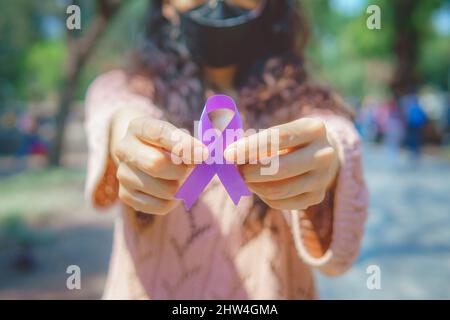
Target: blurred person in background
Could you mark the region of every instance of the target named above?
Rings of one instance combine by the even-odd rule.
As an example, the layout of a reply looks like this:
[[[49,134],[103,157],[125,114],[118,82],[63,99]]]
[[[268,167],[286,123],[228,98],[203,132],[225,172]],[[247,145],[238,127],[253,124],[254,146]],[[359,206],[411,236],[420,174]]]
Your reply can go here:
[[[436,88],[430,87],[424,87],[418,97],[419,103],[425,113],[428,120],[424,134],[424,141],[438,144],[446,142],[446,130],[448,123],[448,106],[445,93]]]
[[[357,115],[356,122],[361,133],[361,134],[365,141],[375,141],[378,134],[378,127],[375,116],[375,111],[377,104],[373,97],[368,96],[363,99],[360,110]]]
[[[384,133],[383,140],[388,154],[388,158],[392,165],[398,165],[399,153],[400,147],[402,143],[404,138],[404,134],[405,130],[402,115],[394,99],[392,99],[386,102],[388,113],[385,122],[384,129]]]
[[[39,136],[39,118],[30,113],[24,113],[19,119],[18,125],[20,130],[24,137],[22,142],[17,152],[18,157],[25,156],[47,156],[48,150],[47,146],[43,139]]]
[[[445,97],[445,113],[444,111],[445,116],[446,120],[445,118],[444,131],[444,139],[443,139],[446,144],[450,144],[450,95],[447,94]]]
[[[308,26],[296,0],[235,0],[229,1],[153,0],[149,12],[146,41],[129,69],[112,71],[98,77],[88,90],[86,108],[86,127],[89,145],[89,157],[86,194],[96,208],[117,213],[113,249],[104,298],[146,299],[311,299],[317,297],[311,268],[316,268],[328,275],[339,275],[350,268],[358,253],[367,211],[368,195],[362,172],[360,140],[351,120],[352,114],[337,93],[313,83],[305,71],[303,53],[308,37]],[[280,170],[273,176],[260,175],[261,164],[242,164],[237,167],[254,196],[242,198],[238,206],[234,205],[216,177],[190,210],[186,211],[174,196],[194,165],[173,163],[169,154],[174,146],[170,136],[178,128],[192,129],[194,120],[199,118],[205,99],[215,93],[223,93],[235,98],[246,128],[264,129],[275,126],[280,130]],[[232,146],[239,152],[246,151],[246,140],[258,138],[256,133],[228,147],[224,154],[228,161],[236,161]],[[206,159],[208,150],[196,139],[184,132],[181,143],[191,146]],[[218,128],[231,116],[222,109],[211,117]],[[182,158],[189,155],[175,154]]]
[[[405,96],[400,99],[400,103],[406,120],[406,145],[410,151],[413,161],[419,160],[420,156],[422,141],[423,143],[422,131],[428,121],[427,116],[419,102],[418,96],[415,94],[410,94]]]

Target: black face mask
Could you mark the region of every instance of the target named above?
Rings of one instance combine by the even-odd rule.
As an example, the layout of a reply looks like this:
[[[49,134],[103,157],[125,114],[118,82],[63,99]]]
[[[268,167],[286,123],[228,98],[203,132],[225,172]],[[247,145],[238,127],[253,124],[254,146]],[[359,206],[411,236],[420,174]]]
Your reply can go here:
[[[180,13],[181,27],[181,32],[185,41],[192,58],[196,63],[213,67],[220,67],[248,62],[261,56],[264,52],[264,37],[267,37],[268,27],[267,21],[269,12],[267,3],[264,0],[257,9],[251,10],[245,9],[229,4],[225,1],[221,0],[206,1],[206,3],[191,10]]]

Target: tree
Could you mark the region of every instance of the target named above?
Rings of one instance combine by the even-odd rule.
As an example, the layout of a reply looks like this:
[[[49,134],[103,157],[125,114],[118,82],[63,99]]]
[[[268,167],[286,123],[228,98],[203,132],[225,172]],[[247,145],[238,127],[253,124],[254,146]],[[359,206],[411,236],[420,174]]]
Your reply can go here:
[[[364,4],[354,12],[336,7],[336,3],[346,4],[345,0],[302,0],[311,18],[314,33],[308,57],[320,67],[318,74],[346,95],[355,95],[361,97],[368,94],[385,94],[389,92],[400,95],[413,88],[428,83],[444,88],[448,86],[448,73],[450,46],[447,36],[438,34],[433,26],[433,14],[448,7],[448,1],[442,0],[419,1],[415,0],[373,0]],[[369,4],[378,5],[381,10],[381,30],[371,30],[366,27],[367,14],[366,9]],[[377,77],[370,73],[377,70]]]
[[[88,30],[84,33],[77,37],[75,32],[68,30],[67,38],[68,44],[68,51],[64,71],[64,79],[60,91],[58,102],[58,108],[55,120],[55,137],[53,143],[49,161],[50,165],[56,166],[60,164],[62,150],[64,138],[64,132],[67,116],[69,113],[72,101],[74,97],[81,72],[88,59],[92,53],[98,41],[107,29],[113,19],[123,4],[122,0],[96,0],[96,9]],[[74,0],[73,4],[78,5],[78,1]]]
[[[411,18],[419,2],[414,0],[399,0],[392,3],[394,18],[393,20],[395,33],[394,38],[394,51],[396,55],[396,66],[392,82],[392,89],[395,95],[399,96],[405,93],[417,84],[418,78],[417,74],[415,71],[415,63],[417,60],[417,48],[419,33]]]
[[[0,73],[0,109],[4,107],[7,101],[13,99],[17,99],[20,91],[19,86],[21,81],[23,60],[26,54],[34,42],[39,40],[42,37],[38,31],[35,15],[39,9],[37,3],[24,0],[10,1],[4,0],[0,0]]]

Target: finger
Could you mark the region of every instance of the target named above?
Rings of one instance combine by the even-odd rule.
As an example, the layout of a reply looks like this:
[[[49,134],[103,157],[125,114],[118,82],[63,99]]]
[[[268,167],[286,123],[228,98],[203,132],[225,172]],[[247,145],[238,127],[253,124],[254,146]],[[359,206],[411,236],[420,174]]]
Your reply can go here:
[[[146,117],[136,119],[130,122],[130,126],[129,131],[140,139],[152,145],[157,146],[173,153],[184,160],[184,162],[190,164],[194,163],[194,159],[198,159],[200,162],[207,159],[209,153],[207,147],[200,141],[184,131],[177,128],[173,125],[167,122],[160,120]]]
[[[154,177],[169,180],[179,180],[187,174],[189,168],[184,164],[178,164],[174,163],[171,155],[158,148],[144,144],[139,140],[133,137],[127,139],[119,145],[116,151],[116,155],[121,162],[125,162],[129,167],[135,167],[148,174]]]
[[[119,190],[119,198],[127,205],[138,211],[140,211],[151,214],[158,214],[160,215],[165,214],[172,210],[177,204],[177,201],[171,201],[162,199],[139,192],[128,189],[122,185],[120,185]]]
[[[318,204],[322,202],[325,196],[325,193],[317,192],[311,192],[307,193],[304,193],[290,198],[277,200],[269,200],[264,198],[260,198],[272,208],[280,210],[305,210],[310,206]]]
[[[310,143],[319,137],[325,136],[326,130],[324,123],[321,120],[312,118],[303,118],[281,125],[273,127],[268,129],[241,139],[229,145],[224,152],[225,159],[232,162],[241,161],[246,163],[269,156],[274,156],[269,152],[261,152],[261,150],[281,150],[300,147]]]
[[[277,155],[279,150],[278,143],[278,136],[279,134],[277,130],[267,129],[260,132],[243,138],[229,145],[224,152],[224,158],[228,161],[238,164],[252,163],[256,163],[258,159],[263,159],[272,156]]]
[[[121,163],[117,171],[117,177],[120,183],[126,187],[127,189],[134,190],[163,199],[170,200],[174,200],[174,196],[179,188],[179,181],[175,180],[166,180],[153,177],[135,168],[130,167],[124,163]]]
[[[269,200],[278,200],[290,198],[305,193],[310,192],[326,186],[326,175],[315,171],[310,171],[310,172],[283,180],[258,183],[247,183],[248,186],[253,192],[262,197]]]
[[[326,165],[334,154],[334,149],[327,147],[323,148],[321,144],[315,143],[272,159],[271,161],[279,161],[274,163],[268,164],[271,166],[278,166],[277,170],[273,170],[273,174],[267,175],[262,175],[262,169],[268,167],[268,165],[254,164],[247,164],[239,166],[238,167],[243,177],[246,182],[264,182],[281,180],[300,175]]]

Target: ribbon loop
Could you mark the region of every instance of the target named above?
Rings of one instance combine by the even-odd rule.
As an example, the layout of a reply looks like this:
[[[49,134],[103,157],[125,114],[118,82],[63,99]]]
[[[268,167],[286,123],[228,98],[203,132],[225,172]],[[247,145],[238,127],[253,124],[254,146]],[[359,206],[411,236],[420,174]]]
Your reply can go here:
[[[189,210],[212,179],[217,174],[224,187],[235,205],[237,205],[241,197],[252,195],[234,164],[227,163],[223,156],[223,152],[226,147],[240,138],[239,134],[232,134],[232,139],[226,139],[231,136],[225,134],[230,130],[241,130],[243,126],[241,118],[233,99],[225,95],[214,95],[208,99],[201,114],[200,121],[198,128],[198,136],[203,143],[208,146],[210,152],[219,148],[221,152],[220,159],[223,163],[210,163],[209,159],[201,164],[197,165],[178,191],[175,197],[184,201],[186,209]],[[215,138],[212,142],[205,141],[204,137],[204,133],[209,130],[215,130],[208,116],[211,112],[219,109],[228,109],[234,112],[233,117],[219,136]],[[218,147],[218,142],[221,142]]]

